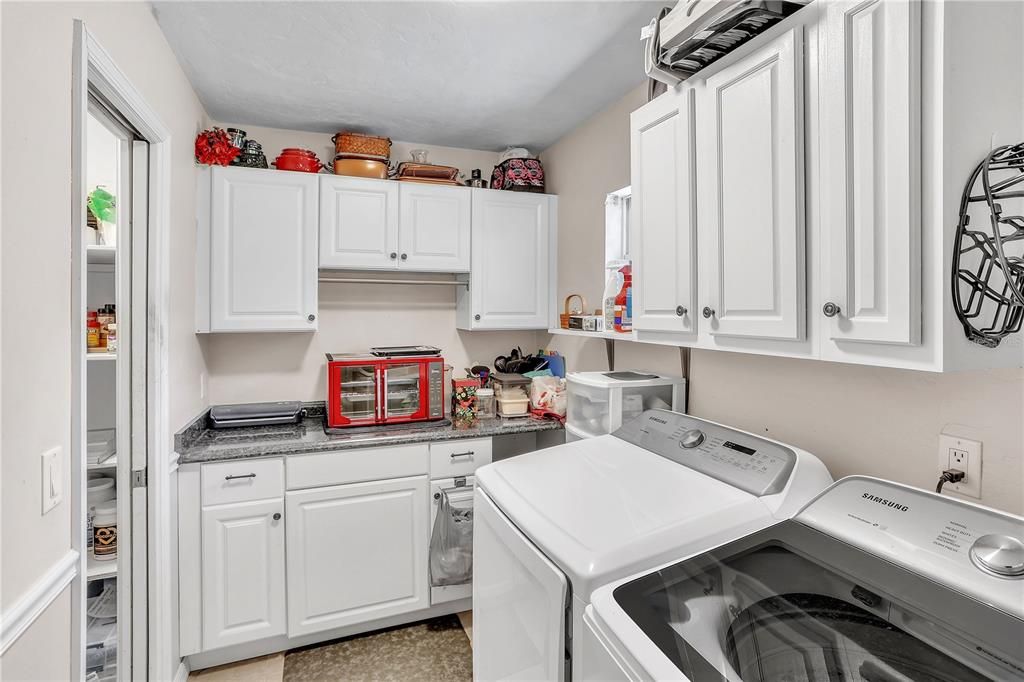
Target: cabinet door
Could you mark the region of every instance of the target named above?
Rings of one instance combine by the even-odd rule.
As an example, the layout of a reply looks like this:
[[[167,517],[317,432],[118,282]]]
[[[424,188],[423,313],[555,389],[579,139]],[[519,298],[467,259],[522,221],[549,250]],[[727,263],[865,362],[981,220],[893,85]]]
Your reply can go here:
[[[708,78],[699,96],[698,121],[700,134],[699,169],[703,292],[701,313],[711,322],[705,326],[712,335],[798,340],[804,337],[805,312],[804,205],[802,66],[802,27],[784,34],[769,45]]]
[[[313,174],[255,169],[218,167],[212,170],[210,265],[210,331],[311,331],[316,329],[317,293],[317,178]]]
[[[472,269],[470,277],[471,329],[546,329],[548,325],[548,308],[550,196],[485,189],[472,189]]]
[[[639,330],[695,332],[698,312],[696,308],[696,195],[694,165],[694,91],[688,88],[681,91],[671,90],[633,113],[631,117],[631,169],[633,225],[633,327]]]
[[[822,215],[823,303],[821,313],[831,318],[824,329],[832,340],[908,344],[920,342],[920,97],[920,4],[912,0],[875,0],[866,2],[834,2],[826,5],[821,112]]]
[[[398,182],[339,176],[320,178],[320,267],[340,269],[394,269],[398,267],[399,191]]]
[[[425,608],[429,605],[427,566],[428,513],[427,476],[420,476],[291,492],[286,495],[288,535],[288,634],[293,637]]]
[[[284,522],[281,518],[283,503],[281,498],[208,507],[202,509],[202,578],[203,648],[207,650],[286,633],[285,584],[285,553]]]
[[[401,269],[415,271],[470,272],[471,191],[467,188],[404,183],[399,187],[400,207],[399,256]]]

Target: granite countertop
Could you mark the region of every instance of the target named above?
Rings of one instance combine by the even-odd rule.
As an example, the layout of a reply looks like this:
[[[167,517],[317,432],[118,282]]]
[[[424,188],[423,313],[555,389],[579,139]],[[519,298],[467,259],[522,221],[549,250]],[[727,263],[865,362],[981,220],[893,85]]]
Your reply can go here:
[[[561,424],[555,421],[529,418],[481,420],[469,427],[455,427],[446,422],[433,423],[425,422],[414,426],[365,428],[347,432],[327,434],[324,430],[323,405],[311,404],[305,419],[298,424],[220,429],[208,429],[205,413],[176,435],[176,450],[179,455],[179,464],[221,461],[248,458],[314,453],[380,446],[487,437],[562,429]]]

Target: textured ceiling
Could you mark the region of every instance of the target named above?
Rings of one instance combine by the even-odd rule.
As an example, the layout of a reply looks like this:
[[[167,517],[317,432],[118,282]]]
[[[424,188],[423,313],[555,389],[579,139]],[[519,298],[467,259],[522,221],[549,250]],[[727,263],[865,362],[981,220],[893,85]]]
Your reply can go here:
[[[156,18],[211,117],[217,120],[329,133],[341,129],[376,132],[399,140],[497,151],[512,143],[540,150],[644,80],[639,31],[665,2],[522,2],[390,2],[381,0],[349,2],[153,2]]]

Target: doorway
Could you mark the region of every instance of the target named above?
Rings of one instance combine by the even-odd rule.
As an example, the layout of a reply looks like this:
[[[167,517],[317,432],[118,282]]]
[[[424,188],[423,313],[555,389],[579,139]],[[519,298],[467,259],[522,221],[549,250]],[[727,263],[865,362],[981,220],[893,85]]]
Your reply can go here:
[[[72,679],[127,680],[167,677],[166,667],[173,665],[169,645],[170,597],[169,476],[153,464],[169,460],[165,331],[167,319],[167,240],[170,133],[80,20],[74,25],[72,141],[72,430],[71,475],[72,545],[80,553],[79,569],[72,583]]]

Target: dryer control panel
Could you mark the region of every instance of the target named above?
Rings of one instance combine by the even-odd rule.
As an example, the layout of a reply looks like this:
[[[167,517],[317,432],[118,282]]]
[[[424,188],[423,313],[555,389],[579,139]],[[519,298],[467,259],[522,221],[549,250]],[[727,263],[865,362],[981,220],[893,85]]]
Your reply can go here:
[[[793,450],[772,441],[683,414],[662,410],[649,410],[624,425],[613,435],[654,453],[758,496],[776,494],[784,489],[796,464],[797,456]]]

